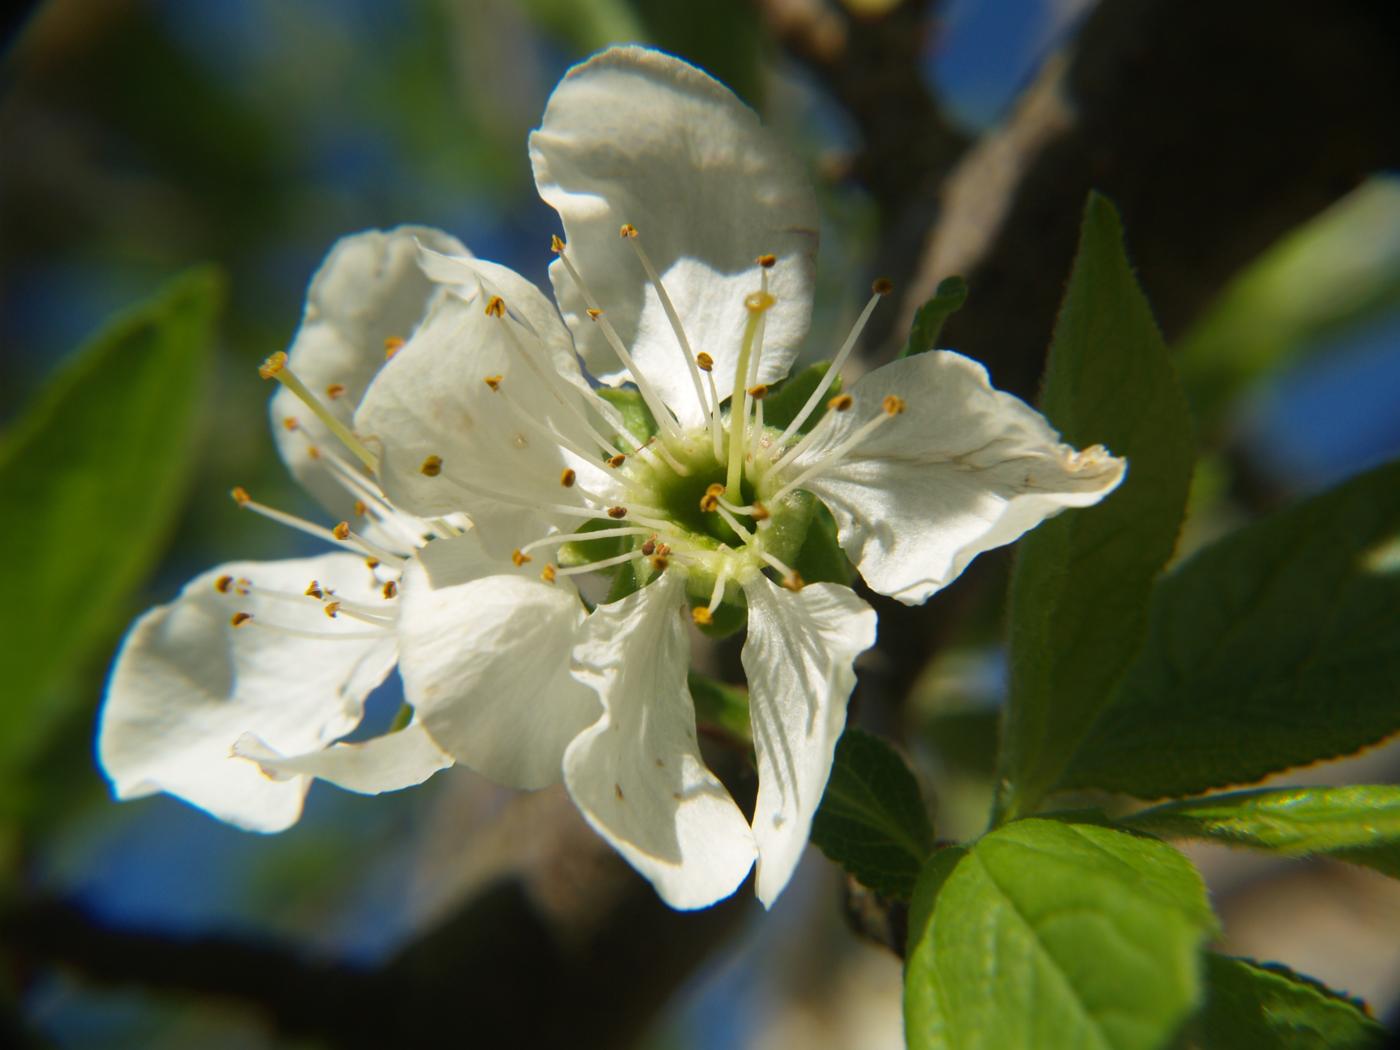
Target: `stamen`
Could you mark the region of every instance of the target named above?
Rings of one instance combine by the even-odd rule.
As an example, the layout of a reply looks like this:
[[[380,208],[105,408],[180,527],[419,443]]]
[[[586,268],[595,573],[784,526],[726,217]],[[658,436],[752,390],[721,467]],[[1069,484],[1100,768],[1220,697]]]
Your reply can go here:
[[[766,270],[772,268],[776,265],[777,257],[772,254],[764,254],[757,257],[755,261],[760,267]]]
[[[708,626],[712,624],[713,620],[712,612],[706,606],[697,606],[691,608],[691,614],[693,622],[698,626]]]
[[[235,487],[231,492],[232,497],[239,506],[278,523],[342,547],[346,546],[331,530],[306,520],[260,503],[251,499],[246,490],[241,487]]]
[[[588,306],[588,315],[601,326],[606,338],[621,362],[629,372],[662,431],[672,440],[678,440],[680,435],[670,411],[641,371],[637,368],[636,363],[589,290],[566,252],[560,251],[559,256],[574,283]]]
[[[555,582],[558,572],[557,567],[552,564],[546,564],[540,574],[540,578],[545,582],[551,584]]]
[[[555,572],[555,576],[570,576],[605,569],[644,557],[640,551],[632,551],[594,562],[565,568],[558,568]]]
[[[360,552],[390,565],[401,567],[406,564],[406,559],[375,545],[350,529],[348,522],[342,521],[336,525],[332,532],[332,537],[342,545]]]
[[[498,318],[504,317],[506,312],[503,298],[498,295],[493,295],[489,299],[485,307],[485,315]]]
[[[306,404],[337,438],[373,472],[378,471],[378,458],[330,410],[287,366],[287,354],[280,351],[271,355],[259,369],[259,375],[264,379],[275,378]]]
[[[714,510],[741,538],[746,545],[753,539],[754,533],[740,523],[737,517],[722,504],[717,501]]]
[[[451,486],[473,496],[486,498],[509,505],[523,507],[535,510],[589,519],[600,517],[600,510],[596,507],[545,502],[523,498],[515,495],[498,491],[455,476],[444,476],[444,481]]]
[[[577,476],[575,471],[571,468],[564,468],[560,476],[560,484],[564,487],[571,487],[575,484]]]
[[[222,575],[216,580],[214,585],[216,590],[220,593],[224,594],[228,593],[233,582],[233,577],[229,575]]]
[[[535,413],[528,412],[513,395],[500,376],[486,378],[487,385],[505,399],[517,418],[529,428],[560,448],[566,449],[587,462],[593,459],[594,453],[582,447],[571,439],[561,435],[539,419]],[[612,446],[604,444],[609,450],[616,451]],[[595,434],[595,440],[602,440]]]
[[[551,535],[529,543],[515,552],[512,557],[518,554],[525,561],[529,561],[528,552],[545,546],[560,545],[572,542],[596,540],[628,536],[646,535],[650,530],[642,527],[627,526],[593,531]],[[643,553],[651,554],[643,546]],[[517,566],[524,563],[517,561]]]
[[[891,292],[894,287],[889,281],[882,279],[876,281],[872,287],[872,295],[864,307],[855,324],[819,383],[802,408],[785,429],[778,442],[780,446],[786,444],[800,429],[839,374],[880,300]]]
[[[709,392],[711,397],[712,409],[709,415],[709,424],[714,456],[717,461],[723,459],[722,434],[719,409],[720,401],[715,381],[712,372],[713,362],[706,353],[700,355],[710,362],[710,368],[705,369]]]
[[[387,600],[395,598],[398,592],[398,584],[393,579],[385,582],[381,590],[382,597]]]
[[[245,624],[284,635],[318,641],[324,640],[331,641],[347,640],[358,641],[383,638],[386,633],[384,629],[369,631],[340,631],[336,630],[316,631],[297,628],[253,618],[250,613],[235,614],[235,621],[239,615],[247,618],[234,625],[238,626]]]
[[[437,477],[442,473],[443,463],[442,457],[435,454],[431,454],[424,459],[420,467],[420,473],[428,477]]]
[[[765,312],[776,302],[767,292],[757,292],[746,297],[744,304],[748,312],[739,358],[736,364],[734,387],[744,389],[743,402],[737,414],[731,397],[728,467],[725,487],[735,492],[739,491],[746,444],[746,426],[749,407],[749,395],[743,381],[748,372],[758,329]]]
[[[686,361],[700,408],[708,415],[711,410],[700,376],[700,371],[680,318],[656,270],[642,245],[636,228],[630,224],[622,226],[621,235],[632,247],[656,292]]]
[[[244,625],[253,620],[253,615],[245,611],[241,611],[233,614],[230,620],[230,625],[236,628]]]
[[[729,567],[727,561],[721,568],[716,577],[716,581],[706,610],[712,615],[722,602],[724,596],[726,583],[729,572]]]
[[[766,551],[759,551],[760,556],[771,566],[782,574],[783,578],[780,582],[782,586],[794,592],[800,591],[805,584],[800,574],[780,560]]]
[[[612,506],[607,511],[607,515],[612,518],[617,519],[621,519],[627,516],[628,510],[625,506]]]
[[[386,361],[393,358],[394,355],[406,345],[406,340],[400,337],[391,336],[384,339],[384,343],[385,357]]]
[[[837,464],[851,451],[859,445],[875,430],[904,412],[906,407],[904,400],[894,395],[888,395],[882,402],[882,413],[857,428],[839,444],[827,452],[823,459],[804,470],[769,497],[769,502],[775,502],[813,477],[830,469]],[[783,460],[778,469],[794,461],[795,457],[790,457]],[[820,430],[820,424],[808,437]],[[823,422],[832,417],[823,417]]]
[[[512,563],[517,567],[521,567],[525,564],[533,560],[518,547],[512,553]]]
[[[342,384],[338,383],[333,383],[328,385],[325,392],[327,397],[333,400],[338,398],[344,395],[346,391],[346,387]]]

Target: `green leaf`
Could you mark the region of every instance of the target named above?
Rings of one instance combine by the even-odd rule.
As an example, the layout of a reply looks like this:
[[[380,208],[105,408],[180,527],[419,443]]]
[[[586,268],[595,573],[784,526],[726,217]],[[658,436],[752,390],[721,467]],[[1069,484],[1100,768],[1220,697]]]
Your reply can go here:
[[[10,771],[30,758],[67,710],[57,695],[70,674],[92,659],[130,612],[126,600],[152,566],[179,511],[195,453],[197,416],[209,363],[212,327],[223,285],[214,271],[198,270],[177,278],[152,298],[116,317],[85,345],[25,417],[0,439],[0,488],[8,505],[24,511],[0,516],[0,548],[21,554],[7,564],[7,592],[16,597],[0,608],[0,679],[6,683],[0,710],[0,771]],[[67,690],[62,699],[72,703],[83,697]]]
[[[1276,771],[1353,752],[1400,730],[1400,471],[1398,461],[1244,528],[1203,550],[1163,580],[1155,594],[1146,646],[1064,778],[1065,785],[1103,788],[1147,798],[1185,795],[1256,780]]]
[[[1010,596],[1011,693],[1003,740],[1001,813],[1008,817],[1031,812],[1045,793],[1053,787],[1141,645],[1152,583],[1173,550],[1189,487],[1193,456],[1189,415],[1161,337],[1125,256],[1118,215],[1105,199],[1092,193],[1085,210],[1080,246],[1051,347],[1042,408],[1067,441],[1080,448],[1100,442],[1129,462],[1123,485],[1097,507],[1066,512],[1039,527],[1019,543]]]
[[[627,387],[622,388],[602,387],[596,391],[603,399],[613,405],[621,415],[623,423],[632,438],[641,444],[649,441],[656,433],[658,428],[654,416],[640,394],[635,388]]]
[[[897,356],[902,358],[936,349],[941,330],[947,319],[964,305],[969,294],[965,280],[957,275],[942,279],[936,288],[934,296],[917,309],[908,340]]]
[[[751,729],[748,696],[746,690],[719,682],[697,672],[691,672],[687,679],[694,703],[698,722],[717,726],[738,740],[751,743]]]
[[[906,898],[912,895],[920,871],[934,844],[933,831],[916,779],[901,757],[884,741],[860,730],[848,728],[838,742],[831,774],[811,829],[811,841],[864,885],[886,896]]]
[[[853,577],[853,569],[838,540],[836,523],[829,510],[818,501],[815,505],[802,546],[792,564],[802,579],[808,583],[831,582],[849,586]]]
[[[782,429],[786,428],[802,409],[830,367],[830,363],[823,361],[810,366],[774,386],[763,402],[765,425]],[[842,384],[841,377],[836,376],[826,393],[826,398],[818,403],[811,414],[799,429],[802,434],[808,432],[817,424],[827,411],[826,402],[841,392]]]
[[[1206,962],[1208,1002],[1193,1026],[1193,1046],[1203,1050],[1363,1050],[1382,1046],[1386,1031],[1365,1013],[1363,1006],[1277,964],[1266,965],[1210,953]]]
[[[1265,790],[1224,794],[1166,804],[1134,814],[1121,823],[1160,836],[1205,839],[1292,855],[1322,854],[1379,869],[1400,878],[1400,786],[1386,785]]]
[[[1200,878],[1183,856],[1157,840],[1097,826],[1033,819],[1014,822],[986,835],[959,857],[953,850],[936,853],[920,880],[912,906],[904,1005],[906,1038],[912,1050],[1007,1050],[1011,1048],[1149,1050],[1166,1045],[1196,1008],[1201,994],[1201,945],[1217,929]]]

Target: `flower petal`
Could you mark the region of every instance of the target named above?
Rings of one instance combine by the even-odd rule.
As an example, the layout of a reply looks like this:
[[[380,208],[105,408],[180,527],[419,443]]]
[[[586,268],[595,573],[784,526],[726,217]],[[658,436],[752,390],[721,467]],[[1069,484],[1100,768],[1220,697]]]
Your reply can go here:
[[[835,746],[845,726],[847,702],[855,681],[854,657],[875,643],[877,614],[849,588],[829,583],[810,584],[794,595],[760,575],[744,587],[749,603],[747,636],[741,657],[750,689],[750,713],[760,781],[752,827],[758,848],[757,897],[769,908],[790,879],[807,842],[813,816],[821,800],[831,768]]]
[[[703,419],[681,350],[658,297],[629,244],[618,236],[622,223],[633,224],[679,315],[693,351],[710,353],[721,398],[730,391],[746,316],[743,299],[761,286],[756,257],[772,253],[778,260],[767,276],[776,304],[769,312],[759,382],[773,382],[786,374],[810,321],[818,222],[816,199],[801,169],[763,128],[756,114],[714,78],[681,61],[651,49],[613,48],[570,70],[551,96],[540,128],[530,135],[530,154],[539,193],[562,217],[570,257],[639,366],[686,425]],[[556,297],[591,372],[613,385],[628,378],[561,261],[549,269]]]
[[[394,503],[423,517],[466,512],[501,553],[541,534],[551,522],[575,524],[580,520],[539,509],[550,504],[585,505],[580,492],[607,489],[613,483],[601,466],[601,454],[588,460],[561,447],[556,435],[583,452],[597,447],[579,417],[602,403],[591,391],[575,389],[550,368],[549,349],[514,317],[490,314],[479,296],[470,302],[454,294],[438,300],[410,342],[383,368],[367,392],[354,421],[358,433],[382,447],[380,481]],[[579,488],[561,487],[564,468],[574,469]],[[424,471],[430,456],[439,470]]]
[[[1020,399],[992,388],[983,366],[954,352],[935,351],[887,364],[861,378],[850,390],[856,404],[847,412],[835,413],[825,439],[801,455],[794,470],[818,464],[859,425],[880,415],[883,399],[892,394],[904,400],[905,411],[886,422],[839,462],[802,486],[823,500],[836,518],[841,545],[872,589],[916,605],[955,579],[978,553],[1009,543],[1064,508],[1090,506],[1111,492],[1124,477],[1126,464],[1097,446],[1079,453],[1064,443],[1041,415]]]
[[[334,386],[337,394],[323,398],[332,412],[347,425],[370,382],[385,362],[387,338],[407,339],[418,326],[439,288],[418,268],[419,243],[447,252],[469,254],[453,236],[430,228],[405,226],[386,231],[370,230],[342,238],[334,245],[311,282],[301,325],[288,351],[290,366],[312,391],[322,395]],[[281,455],[295,477],[336,517],[350,518],[354,500],[324,461],[312,457],[312,446],[343,451],[329,431],[290,390],[279,386],[269,405],[273,432]],[[284,425],[289,418],[298,421],[295,431]]]
[[[297,821],[309,780],[305,777],[273,782],[252,762],[233,756],[230,749],[244,733],[253,733],[279,752],[298,755],[325,747],[360,723],[364,699],[392,670],[397,652],[392,631],[374,629],[344,616],[329,620],[315,599],[297,599],[313,579],[342,599],[393,608],[360,557],[331,553],[317,558],[266,563],[230,563],[195,578],[172,603],[150,610],[135,623],[118,654],[107,688],[98,739],[99,758],[118,798],[134,798],[160,791],[171,793],[234,825],[257,831],[278,831]],[[252,613],[253,621],[234,628],[230,618],[237,612]]]
[[[501,783],[520,788],[539,788],[559,781],[565,747],[597,718],[599,709],[595,693],[569,675],[569,658],[587,613],[571,585],[542,583],[535,571],[487,557],[474,530],[462,536],[430,543],[405,573],[401,591],[401,671],[408,700],[437,744],[464,764]]]
[[[694,708],[686,682],[689,643],[682,617],[684,580],[672,570],[653,583],[614,604],[599,606],[589,618],[585,641],[575,650],[576,675],[598,691],[606,713],[570,745],[563,760],[566,788],[591,826],[614,846],[633,867],[652,882],[661,898],[678,910],[704,907],[733,893],[753,865],[754,847],[748,824],[722,784],[705,766],[696,739]]]
[[[311,776],[333,783],[342,788],[362,794],[377,794],[419,785],[435,773],[452,765],[452,759],[438,748],[420,722],[416,721],[401,729],[358,743],[340,743],[298,755],[284,756],[271,748],[255,734],[245,734],[236,741],[233,748],[235,754],[258,763],[265,775],[275,780]]]

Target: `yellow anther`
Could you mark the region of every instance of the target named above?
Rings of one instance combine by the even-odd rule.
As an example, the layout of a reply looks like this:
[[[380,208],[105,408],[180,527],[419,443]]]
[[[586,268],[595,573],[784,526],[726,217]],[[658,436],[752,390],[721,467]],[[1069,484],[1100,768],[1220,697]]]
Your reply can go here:
[[[707,626],[713,623],[713,615],[708,608],[704,606],[697,606],[691,608],[691,616],[694,623],[700,626]]]
[[[308,586],[304,593],[305,595],[319,600],[324,597],[324,593],[321,588],[318,581],[313,579]]]
[[[587,308],[586,313],[590,320],[596,321],[603,313],[602,309],[594,308]]]
[[[547,583],[555,583],[557,572],[556,567],[552,564],[546,564],[540,574],[540,578]]]
[[[576,481],[576,472],[571,468],[564,468],[560,476],[560,484],[564,487],[572,487]]]
[[[420,467],[420,473],[428,477],[436,477],[441,473],[443,465],[443,459],[439,456],[434,454],[426,457]]]
[[[390,580],[385,582],[381,590],[383,598],[387,600],[392,599],[398,594],[398,586],[396,581]]]
[[[844,412],[849,410],[853,406],[854,400],[852,395],[843,393],[833,397],[827,402],[827,407],[832,410],[839,412]]]
[[[714,361],[711,355],[703,351],[697,354],[695,359],[697,366],[701,371],[710,372],[714,366]]]
[[[904,412],[906,407],[904,400],[896,395],[887,395],[882,402],[882,406],[885,413],[892,416],[900,414]]]
[[[658,572],[665,571],[669,566],[669,560],[666,556],[658,554],[652,558],[650,563],[653,569]]]
[[[513,563],[516,567],[520,567],[533,560],[531,557],[525,554],[518,548],[512,552],[511,559]]]
[[[246,489],[240,486],[236,486],[231,489],[230,494],[233,500],[241,506],[249,502],[251,498]]]
[[[618,454],[611,457],[607,460],[608,465],[614,468],[620,467],[625,461],[626,457],[622,454]]]
[[[764,254],[757,257],[756,262],[759,266],[765,269],[771,269],[777,263],[777,257],[772,254]]]
[[[565,249],[565,242],[557,235],[551,235],[551,251],[556,254],[562,254]]]
[[[805,582],[799,573],[795,571],[783,579],[781,585],[785,588],[795,593],[801,591],[805,585]]]
[[[655,551],[656,555],[663,558],[668,557],[671,553],[671,548],[663,542],[658,542]]]
[[[769,293],[761,291],[748,294],[743,301],[745,306],[751,313],[760,313],[772,307],[776,301],[775,297]]]
[[[347,521],[340,521],[332,530],[332,534],[336,540],[344,541],[348,539],[350,535],[350,527]]]
[[[699,501],[699,507],[702,511],[707,513],[714,512],[718,507],[718,498],[715,494],[706,493]]]
[[[391,359],[406,344],[406,340],[400,337],[391,336],[384,339],[385,360]]]
[[[615,506],[608,509],[607,513],[610,518],[619,519],[626,517],[628,511],[625,506]]]
[[[338,383],[331,383],[326,388],[326,395],[331,399],[335,399],[344,395],[346,391],[346,387],[342,384]]]
[[[337,601],[333,601],[328,603],[322,608],[328,618],[333,619],[337,617],[341,603]]]
[[[371,557],[366,557],[365,562],[366,566],[372,571],[378,568],[381,563],[377,558]]]
[[[247,612],[240,611],[233,614],[230,621],[231,625],[236,628],[245,624],[253,619],[253,615]]]
[[[716,482],[707,486],[706,493],[708,495],[718,496],[724,494],[726,490],[724,484]]]
[[[767,384],[758,384],[747,389],[747,392],[752,399],[761,400],[766,397],[770,389]]]
[[[234,581],[233,588],[234,593],[243,596],[247,595],[252,585],[250,580],[246,578],[239,578]]]
[[[488,301],[485,308],[485,312],[487,316],[499,318],[503,317],[505,313],[505,304],[503,298],[498,295],[492,295]]]
[[[312,445],[307,448],[308,457],[313,460],[319,460],[322,454],[319,447]]]
[[[503,380],[503,375],[493,375],[484,377],[483,382],[493,391],[498,391]]]
[[[288,416],[283,419],[282,423],[285,429],[289,431],[296,431],[299,427],[299,422],[296,417]]]
[[[770,518],[770,513],[764,505],[756,501],[750,507],[751,514],[755,521],[764,521]]]
[[[894,284],[890,279],[882,277],[875,280],[872,284],[872,293],[877,295],[884,296],[889,295],[894,289]]]
[[[621,237],[625,239],[634,239],[638,237],[638,231],[631,223],[623,223],[619,232]]]
[[[364,501],[357,499],[354,503],[353,508],[353,512],[356,517],[364,517],[367,511],[367,507]]]
[[[227,594],[233,581],[233,578],[229,575],[223,575],[216,579],[214,586],[219,593]]]
[[[258,371],[261,378],[266,379],[274,378],[286,367],[288,360],[286,352],[278,351],[269,356],[259,367]]]

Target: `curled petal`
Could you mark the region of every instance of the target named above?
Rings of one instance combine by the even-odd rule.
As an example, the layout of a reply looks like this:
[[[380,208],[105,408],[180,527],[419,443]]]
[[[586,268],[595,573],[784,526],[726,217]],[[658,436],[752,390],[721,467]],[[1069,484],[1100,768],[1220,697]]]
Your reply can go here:
[[[552,93],[540,128],[530,136],[530,154],[539,193],[561,215],[569,258],[647,377],[685,424],[703,418],[692,382],[660,299],[631,245],[618,234],[623,223],[632,225],[682,320],[693,352],[710,354],[721,398],[729,393],[747,314],[743,299],[760,288],[759,256],[776,256],[767,278],[776,302],[766,317],[766,348],[757,381],[771,383],[786,374],[809,324],[819,225],[815,197],[798,166],[763,128],[754,112],[709,75],[673,57],[643,48],[613,48],[572,69]],[[619,383],[629,378],[561,261],[549,270],[557,298],[590,370],[606,382]]]
[[[533,566],[517,568],[508,560],[489,559],[474,532],[429,544],[406,573],[402,586],[401,667],[406,696],[436,743],[463,764],[505,785],[536,789],[559,781],[565,747],[599,715],[595,693],[570,675],[569,660],[587,614],[576,593],[562,580],[555,584],[542,582]]]
[[[655,582],[614,604],[599,606],[589,618],[586,637],[575,652],[576,676],[597,690],[605,714],[570,745],[563,760],[566,787],[590,825],[652,883],[663,900],[679,910],[704,907],[732,894],[752,867],[755,849],[748,824],[724,787],[705,765],[697,744],[693,703],[687,685],[688,639],[681,615],[685,586],[678,573],[668,572]]]
[[[246,734],[234,743],[233,753],[258,763],[265,774],[275,780],[309,776],[325,780],[342,788],[362,794],[378,794],[420,785],[435,773],[452,765],[452,759],[438,748],[418,721],[401,729],[362,742],[333,744],[328,748],[290,756],[281,755],[254,734]]]
[[[370,230],[337,240],[311,282],[301,324],[288,351],[289,366],[343,423],[349,425],[357,404],[386,359],[386,340],[405,340],[413,334],[440,290],[421,270],[417,261],[420,243],[444,252],[468,255],[467,249],[448,234],[426,227],[405,226],[386,231]],[[295,477],[329,510],[339,518],[350,518],[355,500],[312,449],[341,449],[327,427],[290,391],[280,386],[270,401],[272,429],[282,457]],[[296,429],[288,429],[287,420],[296,420]]]
[[[857,655],[875,643],[877,614],[849,588],[829,583],[810,584],[794,595],[760,575],[745,587],[749,605],[747,638],[741,655],[750,689],[750,712],[760,780],[752,828],[758,849],[757,896],[769,908],[789,880],[799,861],[831,770],[835,746],[845,726],[847,703],[855,681],[853,662]]]
[[[822,469],[802,486],[821,498],[834,514],[843,548],[872,588],[910,605],[920,603],[956,578],[977,554],[1009,543],[1062,509],[1095,505],[1121,482],[1127,465],[1098,446],[1080,452],[1064,444],[1042,416],[1019,398],[993,389],[982,365],[954,352],[934,351],[888,364],[862,377],[849,391],[855,402],[849,411],[831,414],[823,439],[805,451],[789,470]],[[863,425],[897,402],[903,409],[838,458],[832,454]]]
[[[395,611],[361,558],[332,554],[316,558],[266,563],[230,563],[194,579],[171,604],[151,609],[135,623],[119,652],[107,687],[98,739],[99,759],[119,798],[134,798],[165,790],[239,827],[266,832],[281,830],[298,820],[310,777],[272,780],[254,763],[233,754],[234,744],[251,733],[281,754],[301,755],[322,750],[360,723],[365,698],[395,666],[396,646],[392,632],[341,616],[329,619],[316,599],[302,595],[312,580],[341,599]]]

